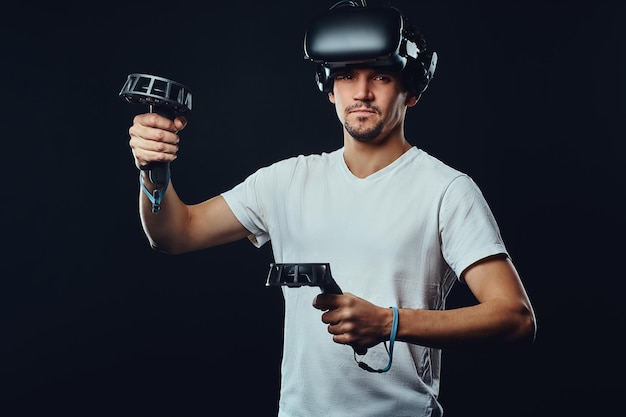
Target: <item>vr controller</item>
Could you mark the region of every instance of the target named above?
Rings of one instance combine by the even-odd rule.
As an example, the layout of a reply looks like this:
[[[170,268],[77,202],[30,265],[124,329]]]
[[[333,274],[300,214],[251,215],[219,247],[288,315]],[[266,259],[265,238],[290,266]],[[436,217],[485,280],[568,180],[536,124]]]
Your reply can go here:
[[[308,286],[320,287],[322,293],[335,294],[341,295],[343,292],[332,276],[329,263],[271,263],[266,282],[266,286],[284,286],[294,288]],[[365,355],[368,349],[361,349],[353,348],[356,354]]]
[[[120,98],[130,103],[149,105],[150,112],[154,112],[171,120],[178,116],[189,115],[192,109],[192,94],[190,89],[186,86],[169,79],[149,74],[133,73],[135,74],[129,74],[119,94]],[[149,170],[150,181],[157,186],[166,184],[169,167],[169,163],[159,162],[153,162],[142,169]]]
[[[354,5],[351,7],[343,7],[329,10],[319,15],[311,21],[306,31],[304,41],[304,58],[317,64],[316,79],[320,92],[332,92],[333,81],[332,76],[335,72],[354,66],[369,66],[390,72],[403,72],[407,77],[409,90],[415,94],[422,94],[426,89],[435,72],[438,54],[421,51],[415,41],[406,38],[404,17],[397,9],[389,7],[362,7]]]

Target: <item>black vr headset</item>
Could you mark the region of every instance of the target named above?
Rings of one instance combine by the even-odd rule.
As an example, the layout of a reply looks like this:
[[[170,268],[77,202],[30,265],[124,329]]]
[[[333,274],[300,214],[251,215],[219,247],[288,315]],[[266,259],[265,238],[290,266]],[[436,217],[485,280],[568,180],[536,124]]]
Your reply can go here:
[[[331,92],[333,87],[333,75],[350,67],[365,66],[377,68],[383,71],[402,73],[408,90],[413,94],[418,95],[424,92],[433,76],[437,62],[437,56],[435,52],[428,54],[420,50],[416,42],[406,37],[404,16],[396,8],[379,6],[373,7],[358,5],[353,1],[343,2],[352,7],[333,7],[312,20],[305,33],[304,46],[304,58],[317,64],[316,79],[320,92]]]

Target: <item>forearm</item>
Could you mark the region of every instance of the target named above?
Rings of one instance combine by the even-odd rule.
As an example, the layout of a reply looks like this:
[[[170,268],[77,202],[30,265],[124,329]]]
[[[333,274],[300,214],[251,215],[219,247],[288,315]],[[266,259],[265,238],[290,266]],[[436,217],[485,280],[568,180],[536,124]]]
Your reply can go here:
[[[171,182],[166,187],[166,189],[157,212],[153,212],[153,203],[144,192],[145,190],[140,189],[139,194],[139,210],[142,226],[152,248],[161,252],[173,254],[183,252],[183,243],[186,239],[182,232],[187,229],[183,225],[188,219],[188,208],[179,198]],[[153,192],[155,187],[150,180],[147,171],[142,171],[143,185],[149,193]]]
[[[534,341],[534,318],[530,309],[522,303],[513,304],[506,300],[495,299],[472,306],[448,310],[435,311],[431,310],[405,309],[399,310],[399,325],[396,340],[421,345],[439,348],[465,348],[474,346],[523,345]]]

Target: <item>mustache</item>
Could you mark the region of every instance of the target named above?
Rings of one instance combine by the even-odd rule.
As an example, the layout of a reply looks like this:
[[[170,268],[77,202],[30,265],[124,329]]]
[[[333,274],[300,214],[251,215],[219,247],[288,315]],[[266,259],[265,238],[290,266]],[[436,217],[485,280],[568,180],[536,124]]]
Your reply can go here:
[[[362,103],[356,103],[349,106],[345,108],[345,112],[348,113],[355,110],[364,109],[375,111],[378,115],[380,113],[380,109],[376,106],[366,102]]]

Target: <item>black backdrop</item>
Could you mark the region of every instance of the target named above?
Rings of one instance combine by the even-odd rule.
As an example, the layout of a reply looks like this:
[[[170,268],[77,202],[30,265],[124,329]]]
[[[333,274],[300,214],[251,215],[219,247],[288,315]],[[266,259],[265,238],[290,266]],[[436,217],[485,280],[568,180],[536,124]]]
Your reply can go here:
[[[263,286],[272,251],[242,242],[173,258],[151,251],[142,232],[136,209],[138,180],[127,143],[132,116],[147,109],[122,102],[117,96],[129,72],[146,72],[168,77],[192,87],[195,106],[172,172],[178,192],[188,202],[198,202],[233,186],[258,167],[291,155],[331,150],[341,145],[340,128],[331,105],[315,88],[312,67],[302,59],[302,31],[310,17],[330,6],[331,2],[274,1],[184,2],[130,1],[121,4],[76,2],[13,5],[13,12],[4,14],[1,31],[3,87],[2,276],[0,283],[0,412],[4,415],[126,416],[273,415],[276,409],[281,344],[282,304],[279,292]],[[611,410],[620,393],[622,309],[623,183],[618,176],[624,163],[623,118],[625,107],[625,6],[619,1],[446,2],[397,0],[393,3],[420,25],[440,59],[436,77],[419,105],[409,111],[406,134],[412,142],[476,179],[489,201],[534,304],[539,322],[538,340],[531,352],[444,352],[441,398],[449,416],[527,416],[554,409],[557,415],[601,415]],[[450,307],[472,302],[465,288],[456,286],[450,298]]]

